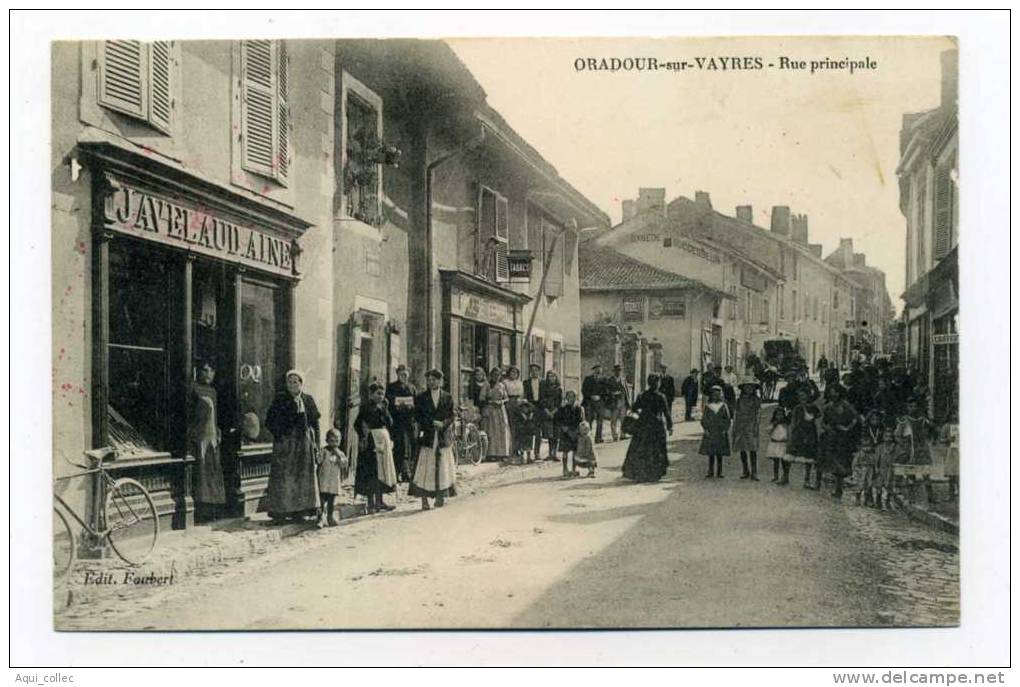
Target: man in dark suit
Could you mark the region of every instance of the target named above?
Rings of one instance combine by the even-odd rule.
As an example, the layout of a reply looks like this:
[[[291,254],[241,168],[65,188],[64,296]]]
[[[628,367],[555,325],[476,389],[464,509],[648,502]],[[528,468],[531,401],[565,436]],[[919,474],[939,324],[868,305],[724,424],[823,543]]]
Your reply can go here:
[[[660,377],[661,377],[659,390],[665,397],[667,401],[667,406],[670,416],[672,420],[672,406],[676,396],[675,379],[668,373],[668,369],[666,365],[660,365]]]
[[[614,365],[614,375],[606,380],[606,401],[611,414],[610,425],[613,441],[626,437],[622,432],[622,421],[630,408],[631,402],[628,382],[621,365]]]
[[[692,411],[697,402],[699,393],[698,382],[698,371],[696,368],[691,370],[690,374],[683,380],[681,387],[681,394],[684,398],[685,404],[685,421],[693,421]]]
[[[538,407],[541,397],[541,388],[543,380],[541,378],[541,367],[537,364],[532,363],[529,367],[529,377],[524,383],[524,398],[533,405]]]
[[[416,469],[408,491],[409,496],[421,496],[423,510],[430,510],[428,498],[433,496],[436,508],[443,507],[446,497],[456,495],[454,482],[456,469],[453,453],[451,431],[455,416],[454,403],[451,395],[442,388],[444,376],[441,370],[433,369],[426,373],[427,389],[415,397],[414,406],[419,432],[419,452]]]
[[[604,379],[602,375],[602,365],[596,362],[591,369],[592,373],[585,378],[582,383],[582,404],[587,421],[596,425],[595,443],[602,443],[603,420],[606,392]]]
[[[393,442],[394,458],[401,482],[409,482],[417,452],[415,441],[416,432],[414,399],[417,394],[415,387],[409,383],[409,369],[401,363],[396,370],[397,379],[386,386],[385,392],[390,414],[393,419]]]

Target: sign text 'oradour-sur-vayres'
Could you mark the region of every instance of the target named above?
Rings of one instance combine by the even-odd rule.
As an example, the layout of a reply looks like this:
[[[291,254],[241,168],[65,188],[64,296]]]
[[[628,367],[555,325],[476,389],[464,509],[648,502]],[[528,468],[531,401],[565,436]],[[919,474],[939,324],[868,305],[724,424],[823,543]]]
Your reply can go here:
[[[293,276],[293,254],[291,241],[235,222],[228,221],[201,208],[171,201],[117,180],[105,200],[105,218],[107,227],[127,234],[287,276]]]

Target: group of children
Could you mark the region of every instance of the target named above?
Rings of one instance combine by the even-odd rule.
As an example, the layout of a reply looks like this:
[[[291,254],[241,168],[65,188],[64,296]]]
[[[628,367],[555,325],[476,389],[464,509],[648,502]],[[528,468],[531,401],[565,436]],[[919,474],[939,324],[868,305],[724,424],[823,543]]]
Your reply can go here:
[[[550,442],[550,452],[547,459],[555,460],[557,449],[561,461],[564,478],[580,476],[579,468],[587,468],[586,478],[596,477],[597,460],[590,426],[586,419],[584,410],[577,402],[576,392],[567,390],[564,395],[565,402],[552,415],[553,431],[556,435],[556,443]],[[517,450],[525,464],[537,461],[540,450],[542,435],[541,427],[534,405],[527,401],[522,401],[516,405],[515,431]]]
[[[780,403],[773,411],[765,455],[773,463],[772,483],[788,485],[792,463],[804,464],[804,488],[820,490],[823,472],[832,474],[836,487],[833,496],[842,498],[844,479],[852,476],[856,503],[883,509],[891,508],[895,477],[894,465],[922,466],[919,471],[930,501],[935,501],[925,467],[932,464],[929,442],[933,437],[931,424],[915,399],[908,400],[903,415],[898,417],[877,408],[868,409],[862,421],[853,406],[844,400],[845,388],[835,388],[821,411],[807,387],[797,389],[797,403],[791,408]],[[700,453],[708,456],[708,478],[722,478],[723,457],[740,452],[743,471],[741,478],[757,481],[758,424],[761,405],[756,379],[749,378],[739,383],[740,395],[735,402],[725,403],[719,386],[712,387],[701,421],[703,432]],[[911,499],[918,481],[910,474],[906,479]]]

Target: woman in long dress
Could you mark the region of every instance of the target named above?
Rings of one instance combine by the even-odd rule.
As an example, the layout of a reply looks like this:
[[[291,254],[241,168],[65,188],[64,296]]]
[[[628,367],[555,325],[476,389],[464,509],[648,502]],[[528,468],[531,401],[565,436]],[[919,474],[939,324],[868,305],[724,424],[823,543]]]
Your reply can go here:
[[[427,389],[415,397],[415,411],[420,432],[419,451],[414,475],[408,492],[409,496],[421,496],[423,510],[430,510],[428,498],[434,498],[436,507],[443,507],[447,496],[456,496],[455,481],[456,472],[450,432],[455,418],[454,403],[451,395],[442,389],[444,375],[439,369],[433,369],[426,373]]]
[[[367,511],[371,513],[377,510],[390,511],[395,507],[384,503],[383,495],[395,491],[397,477],[393,454],[393,446],[391,435],[393,420],[387,406],[384,386],[373,382],[369,387],[368,399],[360,408],[355,424],[359,439],[358,458],[355,477],[355,493],[367,497]]]
[[[220,456],[220,445],[221,435],[217,421],[218,396],[213,384],[215,373],[214,365],[209,361],[201,363],[198,369],[198,381],[192,385],[189,396],[188,452],[196,459],[194,498],[199,516],[204,519],[212,519],[218,515],[226,501],[223,471]]]
[[[824,447],[816,475],[824,471],[832,474],[835,482],[833,498],[841,498],[843,494],[843,485],[845,477],[851,473],[853,456],[856,451],[859,437],[859,423],[857,410],[848,402],[841,386],[832,386],[835,391],[823,412],[822,421]]]
[[[489,385],[484,389],[485,393],[482,411],[482,426],[488,437],[487,459],[494,460],[507,460],[511,454],[513,447],[506,407],[508,396],[504,385],[501,380],[502,375],[500,368],[496,367],[490,372]]]
[[[668,468],[667,441],[667,432],[672,435],[672,421],[667,400],[659,390],[660,378],[656,373],[647,377],[647,389],[639,395],[632,406],[632,410],[638,414],[635,430],[630,442],[622,469],[623,477],[640,482],[656,482],[664,476]]]
[[[517,438],[518,432],[518,406],[523,399],[524,387],[520,371],[516,366],[511,365],[507,370],[503,382],[507,395],[506,409],[511,435],[511,452],[515,457],[521,453],[517,450],[518,442]]]
[[[709,399],[704,408],[701,424],[703,432],[699,453],[708,456],[709,462],[709,469],[706,479],[715,478],[723,478],[722,468],[723,458],[730,455],[729,431],[731,426],[731,412],[723,397],[723,386],[716,384],[709,389]]]
[[[271,468],[267,490],[258,510],[268,512],[271,518],[278,521],[285,518],[302,519],[308,515],[315,515],[319,506],[319,493],[316,481],[315,447],[319,447],[319,426],[320,414],[313,398],[302,391],[303,375],[296,370],[289,370],[285,376],[286,390],[275,399],[268,410],[266,424],[274,438]]]

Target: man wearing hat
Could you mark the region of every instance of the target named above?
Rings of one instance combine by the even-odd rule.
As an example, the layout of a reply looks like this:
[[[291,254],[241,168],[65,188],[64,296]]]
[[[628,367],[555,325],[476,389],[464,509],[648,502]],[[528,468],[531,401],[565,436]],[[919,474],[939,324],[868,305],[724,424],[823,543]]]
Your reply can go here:
[[[606,381],[607,397],[611,412],[610,425],[613,441],[624,438],[621,429],[622,420],[626,415],[631,405],[630,400],[629,385],[621,365],[616,364],[614,368],[614,375]]]
[[[692,413],[698,399],[699,394],[698,383],[698,376],[699,372],[695,367],[682,383],[680,391],[684,398],[685,404],[685,421],[692,421],[693,417]]]
[[[600,363],[595,363],[591,368],[592,374],[586,376],[582,383],[582,407],[589,422],[594,422],[596,427],[595,438],[595,443],[602,443],[603,417],[606,400],[606,385],[602,373],[602,367]]]
[[[409,383],[409,369],[401,363],[396,369],[397,379],[386,386],[385,393],[390,413],[393,419],[393,434],[394,458],[401,482],[409,482],[414,459],[417,453],[415,445],[416,432],[415,419],[415,397],[417,393],[415,387]]]
[[[672,406],[676,396],[675,380],[668,372],[668,367],[664,364],[660,366],[660,384],[659,391],[665,396],[667,403],[667,408],[671,419],[672,417]]]

